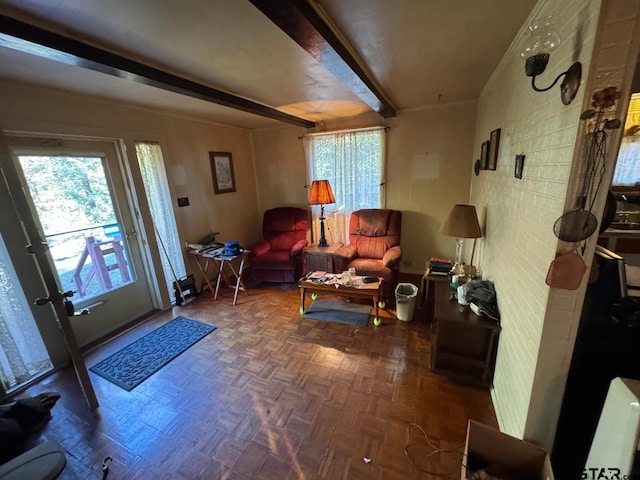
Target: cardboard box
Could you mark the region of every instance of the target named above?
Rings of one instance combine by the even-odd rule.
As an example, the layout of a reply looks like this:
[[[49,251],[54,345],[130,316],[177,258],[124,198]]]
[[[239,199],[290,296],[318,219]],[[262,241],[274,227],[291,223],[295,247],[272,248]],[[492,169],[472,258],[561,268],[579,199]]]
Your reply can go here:
[[[554,480],[553,474],[549,457],[546,451],[539,447],[527,442],[500,432],[486,425],[470,420],[468,424],[466,444],[461,475],[461,480],[480,478],[472,476],[474,470],[483,468],[486,472],[501,480]]]

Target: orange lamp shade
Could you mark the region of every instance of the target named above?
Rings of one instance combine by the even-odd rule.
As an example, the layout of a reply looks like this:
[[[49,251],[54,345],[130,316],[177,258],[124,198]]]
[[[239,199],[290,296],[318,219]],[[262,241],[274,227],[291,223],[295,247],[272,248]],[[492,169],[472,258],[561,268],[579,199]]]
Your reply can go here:
[[[322,205],[331,204],[335,203],[335,198],[330,184],[328,180],[314,180],[311,186],[308,201],[308,205]]]

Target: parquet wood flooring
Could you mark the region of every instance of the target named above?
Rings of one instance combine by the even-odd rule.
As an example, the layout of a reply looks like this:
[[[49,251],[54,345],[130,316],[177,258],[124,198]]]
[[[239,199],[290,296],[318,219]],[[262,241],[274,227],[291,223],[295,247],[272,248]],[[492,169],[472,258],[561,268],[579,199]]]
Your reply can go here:
[[[300,295],[296,285],[265,284],[249,289],[250,296],[240,295],[236,306],[231,306],[232,290],[224,290],[216,303],[207,292],[172,311],[162,312],[85,356],[88,367],[178,315],[216,325],[217,329],[129,393],[95,374],[91,376],[101,407],[89,412],[71,367],[63,369],[21,393],[20,397],[57,390],[62,396],[52,411],[53,417],[36,441],[55,439],[65,447],[68,463],[61,479],[100,479],[103,458],[113,457],[108,480],[125,479],[386,479],[459,478],[467,421],[471,419],[497,426],[488,390],[457,384],[432,374],[429,369],[429,330],[418,307],[413,322],[396,321],[393,310],[383,311],[383,325],[362,328],[301,318],[298,314]],[[434,454],[434,447],[455,452]],[[430,446],[420,429],[429,434]]]

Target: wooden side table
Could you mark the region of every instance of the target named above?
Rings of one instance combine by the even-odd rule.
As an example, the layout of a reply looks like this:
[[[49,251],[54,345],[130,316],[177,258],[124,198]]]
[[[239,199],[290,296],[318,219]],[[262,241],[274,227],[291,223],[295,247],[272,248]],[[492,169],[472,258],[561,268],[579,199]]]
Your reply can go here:
[[[450,281],[450,275],[439,275],[431,274],[427,268],[422,278],[421,293],[421,301],[422,307],[425,311],[425,322],[430,323],[434,322],[435,308],[435,288],[437,283],[441,283],[449,285]]]
[[[422,278],[421,291],[421,308],[425,310],[425,319],[426,323],[431,323],[434,319],[435,303],[434,299],[435,293],[435,288],[437,283],[445,283],[449,285],[451,281],[451,274],[435,274],[430,272],[428,261],[425,266],[425,271]],[[460,284],[464,283],[474,275],[477,271],[475,267],[464,265],[466,275],[458,280]]]
[[[435,287],[435,318],[431,328],[431,351],[430,366],[432,371],[462,382],[478,386],[491,387],[493,379],[499,335],[501,328],[497,322],[485,316],[479,316],[473,313],[468,306],[459,305],[456,300],[450,300],[450,289],[445,283],[438,283]]]
[[[334,273],[334,265],[333,254],[344,244],[338,243],[331,244],[327,247],[320,247],[316,244],[305,248],[303,252],[303,269],[304,275],[313,271],[324,271],[328,273]]]

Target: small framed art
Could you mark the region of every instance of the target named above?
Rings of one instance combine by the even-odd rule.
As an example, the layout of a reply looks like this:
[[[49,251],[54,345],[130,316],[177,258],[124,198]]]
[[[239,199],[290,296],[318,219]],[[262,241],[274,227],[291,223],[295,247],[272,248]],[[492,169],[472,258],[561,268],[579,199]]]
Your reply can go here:
[[[486,141],[482,143],[481,150],[480,165],[480,169],[485,170],[487,170],[488,166],[489,156],[489,150],[490,142]]]
[[[488,157],[488,161],[487,170],[496,170],[500,138],[501,129],[496,129],[491,132],[490,137],[490,141]]]
[[[514,176],[519,179],[522,179],[523,169],[525,159],[525,155],[523,154],[518,154],[520,155],[516,155]]]
[[[216,194],[235,192],[236,190],[232,156],[230,152],[209,152],[211,165],[214,189]]]

